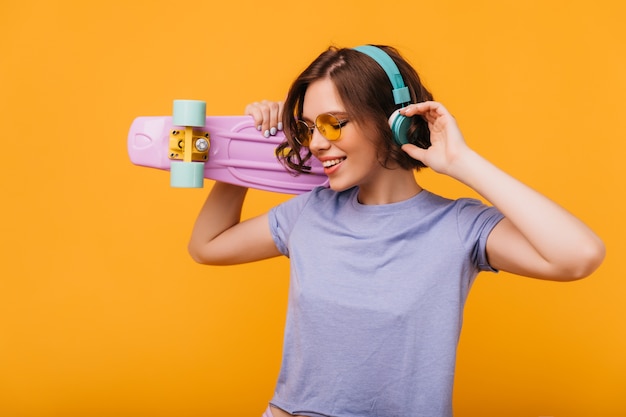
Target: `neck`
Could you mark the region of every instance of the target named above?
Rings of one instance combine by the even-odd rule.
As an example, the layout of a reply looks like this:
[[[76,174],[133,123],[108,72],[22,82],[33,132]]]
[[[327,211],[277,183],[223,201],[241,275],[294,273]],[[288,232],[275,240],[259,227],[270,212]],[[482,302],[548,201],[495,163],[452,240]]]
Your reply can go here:
[[[422,191],[422,187],[417,183],[414,174],[413,170],[396,169],[387,171],[387,175],[379,176],[374,182],[359,185],[358,201],[362,204],[369,205],[379,205],[395,203],[403,201],[413,197]]]

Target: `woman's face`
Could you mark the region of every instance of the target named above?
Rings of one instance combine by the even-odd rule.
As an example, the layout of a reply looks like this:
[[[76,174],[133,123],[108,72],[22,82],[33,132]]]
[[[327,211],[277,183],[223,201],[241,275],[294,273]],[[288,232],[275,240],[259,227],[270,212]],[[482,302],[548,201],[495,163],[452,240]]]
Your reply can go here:
[[[315,127],[309,147],[313,155],[322,162],[325,174],[329,177],[330,187],[336,191],[343,191],[354,186],[367,187],[375,184],[379,175],[384,169],[378,160],[377,150],[373,141],[366,137],[366,131],[354,121],[349,120],[341,129],[341,137],[334,141],[327,140]],[[318,114],[331,113],[341,120],[347,118],[346,110],[332,81],[327,78],[310,84],[304,96],[302,119],[310,126],[314,126]]]

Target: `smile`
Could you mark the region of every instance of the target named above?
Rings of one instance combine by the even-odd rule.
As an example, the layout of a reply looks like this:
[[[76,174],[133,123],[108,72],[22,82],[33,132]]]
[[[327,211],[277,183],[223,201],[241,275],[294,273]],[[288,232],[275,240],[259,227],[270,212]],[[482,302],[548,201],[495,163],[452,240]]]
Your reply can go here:
[[[338,164],[342,162],[346,159],[345,157],[337,159],[329,160],[322,162],[323,167],[325,168],[329,168]]]

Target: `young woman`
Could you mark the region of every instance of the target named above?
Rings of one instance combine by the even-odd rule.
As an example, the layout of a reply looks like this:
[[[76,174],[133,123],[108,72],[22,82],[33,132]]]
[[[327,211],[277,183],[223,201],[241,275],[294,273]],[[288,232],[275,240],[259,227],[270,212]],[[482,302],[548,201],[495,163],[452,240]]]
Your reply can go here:
[[[294,82],[284,103],[263,102],[249,105],[246,110],[265,132],[273,133],[283,124],[287,142],[276,151],[290,169],[305,173],[309,157],[320,160],[331,184],[296,197],[255,218],[239,221],[247,189],[216,182],[197,218],[188,251],[197,262],[216,265],[244,263],[282,255],[290,257],[291,277],[282,366],[275,393],[264,416],[451,416],[455,357],[465,301],[473,280],[480,271],[506,271],[524,276],[561,281],[580,279],[595,271],[604,257],[604,244],[587,226],[558,205],[495,167],[467,145],[452,116],[422,85],[417,74],[394,48],[384,46],[349,49],[331,48],[321,54]],[[413,172],[425,166],[452,177],[477,191],[491,206],[472,199],[448,200],[421,188]],[[406,123],[396,139],[387,118],[397,109]],[[402,79],[396,80],[387,60],[391,59]]]

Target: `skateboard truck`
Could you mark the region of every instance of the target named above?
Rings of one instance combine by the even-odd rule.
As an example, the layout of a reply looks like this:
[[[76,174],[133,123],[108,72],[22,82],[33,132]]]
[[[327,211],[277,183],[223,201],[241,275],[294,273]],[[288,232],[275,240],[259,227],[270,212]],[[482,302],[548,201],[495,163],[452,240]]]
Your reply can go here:
[[[197,100],[174,100],[172,122],[175,127],[170,131],[169,140],[169,157],[172,161],[170,173],[170,186],[178,188],[203,188],[205,162],[207,161],[210,144],[210,134],[204,130],[206,119],[206,102]]]

